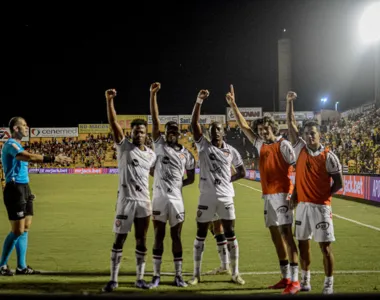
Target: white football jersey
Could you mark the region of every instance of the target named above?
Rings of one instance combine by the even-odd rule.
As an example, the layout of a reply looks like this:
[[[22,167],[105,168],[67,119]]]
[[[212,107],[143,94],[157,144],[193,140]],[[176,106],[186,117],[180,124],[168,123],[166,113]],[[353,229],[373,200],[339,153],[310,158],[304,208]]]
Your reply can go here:
[[[150,201],[149,184],[149,174],[150,170],[154,165],[156,160],[156,156],[152,149],[145,146],[145,151],[141,150],[136,146],[124,138],[119,144],[116,144],[119,175],[119,195],[118,199],[138,200],[145,201]]]
[[[157,157],[154,175],[154,186],[153,191],[154,197],[164,196],[176,200],[182,200],[182,189],[183,177],[185,173],[185,170],[191,170],[195,168],[195,160],[193,156],[186,148],[182,146],[181,150],[177,151],[167,144],[161,135],[154,143],[155,153]]]
[[[199,187],[201,194],[211,194],[219,196],[225,196],[232,197],[235,195],[233,185],[231,182],[231,168],[232,164],[236,168],[244,164],[241,157],[236,149],[224,142],[222,148],[218,148],[212,145],[212,143],[202,136],[200,140],[195,143],[199,154],[200,170],[200,176]]]

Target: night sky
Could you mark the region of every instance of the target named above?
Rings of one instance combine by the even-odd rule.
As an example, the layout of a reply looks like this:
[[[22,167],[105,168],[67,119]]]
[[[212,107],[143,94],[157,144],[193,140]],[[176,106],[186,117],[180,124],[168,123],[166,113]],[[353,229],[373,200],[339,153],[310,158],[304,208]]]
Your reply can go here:
[[[94,15],[89,12],[58,16],[59,8],[54,8],[54,14],[31,14],[25,19],[20,17],[9,23],[3,24],[1,98],[0,125],[7,125],[10,118],[16,115],[24,116],[31,127],[75,126],[79,123],[96,123],[107,122],[104,92],[107,88],[117,88],[116,109],[118,114],[149,114],[149,87],[152,82],[159,81],[163,85],[158,97],[160,114],[190,114],[200,88],[210,89],[211,94],[201,109],[203,114],[224,114],[226,110],[225,94],[228,90],[230,83],[234,84],[238,105],[242,107],[261,106],[264,111],[273,111],[273,94],[277,89],[277,39],[284,35],[283,28],[287,29],[286,34],[292,41],[292,60],[293,88],[299,95],[295,110],[319,110],[321,97],[328,97],[331,109],[338,100],[340,111],[355,107],[373,100],[374,68],[373,49],[360,44],[357,32],[359,18],[368,1],[319,0],[279,1],[203,1],[152,2],[128,2],[127,8],[115,7],[111,8],[105,7],[102,15]]]

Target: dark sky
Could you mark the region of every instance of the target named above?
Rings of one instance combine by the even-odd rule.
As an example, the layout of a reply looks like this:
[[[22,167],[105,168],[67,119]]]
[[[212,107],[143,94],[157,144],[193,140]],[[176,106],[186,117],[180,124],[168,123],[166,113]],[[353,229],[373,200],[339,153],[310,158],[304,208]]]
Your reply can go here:
[[[59,17],[60,8],[54,8],[54,13],[30,14],[28,18],[3,25],[1,99],[0,125],[6,125],[12,116],[19,115],[25,117],[30,127],[75,126],[79,123],[94,123],[107,122],[104,92],[106,88],[115,88],[118,92],[116,108],[118,114],[149,114],[149,85],[158,80],[162,85],[159,97],[160,114],[190,114],[199,89],[206,88],[212,93],[203,106],[203,114],[225,114],[226,103],[224,96],[232,82],[235,86],[238,106],[262,106],[264,111],[273,111],[273,92],[277,87],[277,39],[282,36],[282,28],[287,28],[287,35],[292,41],[292,60],[293,88],[299,95],[295,110],[320,110],[320,97],[328,96],[331,107],[339,100],[341,109],[355,107],[373,99],[373,52],[360,44],[356,34],[358,21],[362,10],[369,1],[318,0],[280,1],[205,1],[152,2],[128,2],[127,8],[115,7],[111,8],[105,7],[101,15],[93,16],[88,7],[85,13],[66,13]]]

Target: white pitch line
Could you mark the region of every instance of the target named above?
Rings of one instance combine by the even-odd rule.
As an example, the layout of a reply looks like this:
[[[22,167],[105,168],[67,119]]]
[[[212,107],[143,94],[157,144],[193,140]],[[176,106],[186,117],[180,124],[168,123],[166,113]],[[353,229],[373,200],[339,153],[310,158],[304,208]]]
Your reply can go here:
[[[380,231],[380,228],[370,225],[365,224],[348,218],[338,215],[333,213],[333,216],[356,224],[359,225],[372,229],[377,230],[375,231]]]
[[[361,226],[365,227],[378,231],[380,231],[380,228],[370,225],[359,222],[355,220],[351,219],[338,215],[334,213],[333,212],[333,216],[337,217],[337,218],[345,220]],[[243,184],[236,182],[236,184],[238,184],[242,186],[246,187],[259,192],[262,192],[262,190],[254,188],[248,185]]]
[[[252,189],[259,192],[262,192],[262,190],[254,188],[250,186],[236,182],[236,184],[238,184],[245,187]]]
[[[380,273],[380,270],[337,270],[339,271],[334,270],[335,275],[336,274],[368,274],[372,273],[376,274]],[[255,272],[241,272],[238,274],[245,275],[269,275],[278,274],[281,272],[277,271],[259,271]],[[172,276],[173,276],[177,273],[167,272],[162,272],[161,275]],[[309,273],[314,274],[325,274],[325,272],[323,271],[312,271]],[[191,276],[194,274],[192,273],[183,273],[184,276]],[[212,274],[203,273],[202,276],[211,276]],[[153,273],[147,272],[144,274],[149,275],[153,275]]]
[[[334,270],[335,275],[336,274],[380,274],[380,270]],[[258,271],[256,272],[240,272],[241,275],[271,275],[278,274],[281,272],[277,271]],[[41,271],[41,274],[47,273],[48,276],[49,274],[50,273],[58,274],[61,273],[67,273],[63,271]],[[177,274],[173,272],[161,272],[162,277],[163,276],[173,276]],[[123,272],[122,272],[118,275],[121,276],[134,276],[136,275],[132,272],[129,274],[123,274]],[[311,274],[325,274],[324,271],[311,271]],[[194,273],[189,273],[183,272],[182,275],[185,276],[192,276],[193,274]],[[145,272],[145,275],[149,276],[153,276],[153,272]],[[202,276],[212,276],[212,274],[203,273]],[[91,272],[87,274],[89,275],[87,276],[91,276]],[[73,273],[75,274],[75,270]],[[104,276],[106,275],[105,273]],[[215,275],[218,276],[220,275]]]
[[[335,271],[334,269],[334,273],[337,274],[363,274],[376,273],[380,273],[380,271],[376,270],[345,270]],[[272,271],[270,272],[242,272],[239,274],[244,275],[264,275],[275,274],[279,274],[279,272],[277,271]],[[325,272],[323,271],[312,271],[309,273],[314,274],[325,274]]]

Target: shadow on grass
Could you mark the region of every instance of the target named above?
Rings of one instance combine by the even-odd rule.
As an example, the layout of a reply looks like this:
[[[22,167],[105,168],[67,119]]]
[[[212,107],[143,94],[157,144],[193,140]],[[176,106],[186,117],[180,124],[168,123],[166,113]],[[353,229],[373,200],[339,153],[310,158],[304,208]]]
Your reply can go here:
[[[235,289],[231,282],[231,286],[226,284],[224,288],[207,285],[215,283],[215,281],[204,281],[197,286],[184,288],[180,288],[173,286],[173,281],[163,280],[158,288],[149,290],[143,290],[135,288],[133,280],[129,281],[122,280],[119,284],[119,288],[112,293],[104,293],[100,290],[108,283],[102,280],[92,281],[77,281],[61,282],[36,280],[32,281],[28,280],[27,282],[18,282],[16,281],[0,283],[0,290],[4,293],[37,294],[57,294],[64,293],[94,295],[101,295],[133,294],[149,296],[174,294],[175,295],[188,295],[207,292],[217,294],[225,292],[242,291],[247,292],[251,291],[257,293],[256,291],[265,290],[265,287],[246,287],[236,286]],[[222,283],[221,281],[217,281],[218,283]],[[278,293],[278,291],[272,291]]]

